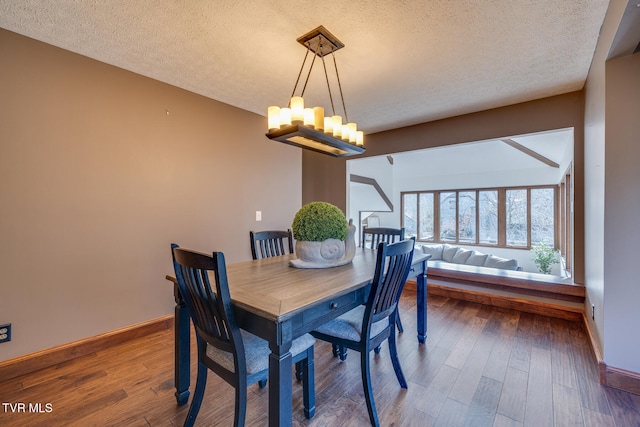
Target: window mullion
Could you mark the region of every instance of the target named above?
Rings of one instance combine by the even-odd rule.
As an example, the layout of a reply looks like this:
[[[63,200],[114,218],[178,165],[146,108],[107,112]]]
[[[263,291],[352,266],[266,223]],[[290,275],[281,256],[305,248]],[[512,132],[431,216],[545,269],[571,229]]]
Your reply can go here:
[[[440,231],[440,191],[433,191],[434,198],[433,196],[434,210],[434,241],[436,242],[441,240]]]
[[[501,187],[498,191],[498,246],[502,247],[506,247],[506,189]]]
[[[459,237],[459,192],[455,190],[455,243],[459,243],[460,240]]]
[[[480,224],[479,216],[480,214],[480,210],[479,201],[480,195],[478,190],[475,190],[475,245],[479,244]]]
[[[416,240],[420,240],[421,232],[421,222],[420,203],[420,197],[422,193],[420,192],[416,192]]]

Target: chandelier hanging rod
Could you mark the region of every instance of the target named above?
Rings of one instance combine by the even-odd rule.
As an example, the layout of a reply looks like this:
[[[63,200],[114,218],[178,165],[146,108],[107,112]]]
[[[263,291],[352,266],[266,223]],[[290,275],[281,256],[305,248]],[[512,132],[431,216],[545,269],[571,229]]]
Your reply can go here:
[[[314,57],[310,66],[301,95],[303,97],[313,68],[316,57],[320,57],[322,61],[329,95],[333,113],[335,115],[335,108],[326,65],[324,57],[329,54],[332,56],[342,105],[345,116],[345,119],[348,123],[348,115],[341,85],[341,82],[334,52],[346,46],[325,28],[321,26],[296,39],[298,42],[307,48],[303,62],[291,96],[294,96],[309,53],[314,52]]]

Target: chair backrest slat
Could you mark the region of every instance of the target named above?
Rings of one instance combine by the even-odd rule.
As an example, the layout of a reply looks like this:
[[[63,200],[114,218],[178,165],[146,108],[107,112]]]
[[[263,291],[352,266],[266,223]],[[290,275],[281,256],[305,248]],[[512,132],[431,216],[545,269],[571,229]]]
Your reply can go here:
[[[293,245],[293,239],[291,230],[284,231],[274,230],[269,231],[250,232],[250,237],[252,256],[254,260],[258,259],[284,255],[294,252]],[[285,247],[285,240],[287,241],[287,245]]]
[[[365,323],[369,325],[390,315],[397,307],[398,300],[408,276],[412,260],[415,241],[413,238],[390,244],[383,242],[379,243],[377,253],[377,259],[374,277],[369,301],[367,311],[369,318]]]

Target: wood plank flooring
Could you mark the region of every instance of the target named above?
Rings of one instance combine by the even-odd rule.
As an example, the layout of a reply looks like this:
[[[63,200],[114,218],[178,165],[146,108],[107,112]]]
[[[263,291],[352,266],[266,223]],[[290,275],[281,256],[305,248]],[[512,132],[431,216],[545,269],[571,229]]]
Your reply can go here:
[[[372,374],[379,417],[382,426],[495,426],[591,426],[640,427],[640,396],[601,386],[598,381],[597,365],[589,347],[586,334],[580,323],[431,295],[428,304],[428,336],[426,345],[418,346],[415,334],[415,294],[406,289],[401,301],[401,313],[406,333],[397,336],[402,365],[408,382],[408,390],[399,388],[385,346],[379,356],[372,356]],[[167,330],[0,383],[0,426],[181,426],[189,406],[178,407],[174,399],[173,376],[173,330]],[[360,426],[369,424],[360,376],[359,359],[353,351],[345,363],[333,358],[329,344],[317,343],[315,362],[316,384],[316,416],[311,420],[305,420],[302,410],[302,386],[293,383],[293,426]],[[205,398],[196,426],[232,426],[234,395],[232,389],[210,372]],[[268,407],[268,391],[255,385],[250,387],[247,411],[247,426],[265,426]]]

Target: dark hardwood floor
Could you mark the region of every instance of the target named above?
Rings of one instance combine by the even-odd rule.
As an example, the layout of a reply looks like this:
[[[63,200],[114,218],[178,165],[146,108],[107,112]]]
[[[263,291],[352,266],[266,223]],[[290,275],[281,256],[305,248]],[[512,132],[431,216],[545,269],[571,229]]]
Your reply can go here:
[[[382,426],[599,426],[640,427],[640,396],[600,386],[597,369],[583,326],[579,323],[435,296],[428,300],[428,344],[418,347],[415,332],[415,295],[407,289],[401,301],[403,322],[406,332],[398,337],[403,368],[408,381],[408,390],[402,390],[397,383],[385,346],[379,356],[372,356],[372,374],[378,411]],[[177,407],[173,392],[173,331],[169,330],[125,343],[112,348],[0,383],[0,426],[182,426],[188,406]],[[368,426],[368,418],[360,379],[359,358],[353,352],[344,363],[332,357],[329,344],[317,343],[315,360],[317,416],[307,421],[302,414],[302,387],[294,382],[294,426]],[[233,390],[210,373],[205,399],[196,426],[232,426]],[[267,389],[250,386],[247,417],[249,426],[266,426],[268,402]],[[19,402],[25,404],[25,412],[20,410]]]

